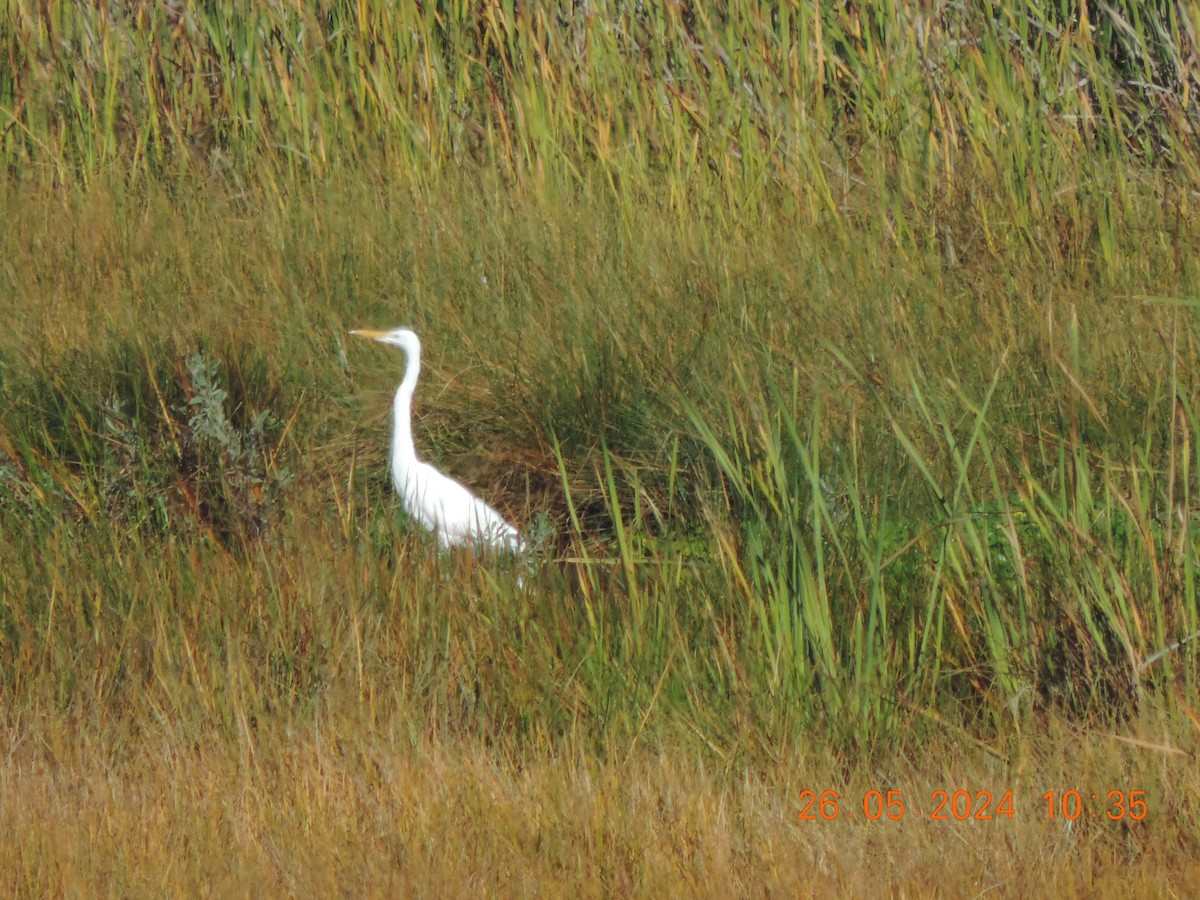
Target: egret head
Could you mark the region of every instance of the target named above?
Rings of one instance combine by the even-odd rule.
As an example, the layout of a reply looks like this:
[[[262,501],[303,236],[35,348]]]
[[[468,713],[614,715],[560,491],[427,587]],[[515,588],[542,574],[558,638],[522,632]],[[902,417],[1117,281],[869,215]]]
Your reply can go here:
[[[350,331],[352,335],[401,348],[409,355],[415,358],[419,357],[421,346],[418,337],[411,329],[403,328],[397,328],[390,330],[382,330],[360,329]]]

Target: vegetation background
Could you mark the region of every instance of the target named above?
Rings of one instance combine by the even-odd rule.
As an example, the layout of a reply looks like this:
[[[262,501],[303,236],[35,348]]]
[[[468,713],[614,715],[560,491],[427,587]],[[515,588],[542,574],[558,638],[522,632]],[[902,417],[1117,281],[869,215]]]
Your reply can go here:
[[[479,895],[996,894],[1187,895],[1200,875],[1200,670],[1196,570],[1200,531],[1200,108],[1199,5],[1191,0],[908,0],[691,3],[49,2],[0,3],[0,861],[0,890],[12,895]],[[537,545],[528,562],[448,555],[404,520],[386,476],[387,412],[402,360],[376,346],[346,346],[350,327],[413,326],[427,347],[416,420],[419,450],[503,509]],[[906,816],[871,820],[871,791],[902,791]],[[839,808],[807,804],[832,789]]]

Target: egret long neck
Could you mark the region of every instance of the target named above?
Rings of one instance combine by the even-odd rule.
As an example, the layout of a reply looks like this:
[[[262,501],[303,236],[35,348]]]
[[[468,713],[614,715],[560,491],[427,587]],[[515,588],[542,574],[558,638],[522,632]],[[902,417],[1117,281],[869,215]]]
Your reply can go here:
[[[413,441],[411,403],[419,373],[420,364],[419,355],[410,351],[407,355],[407,365],[405,375],[396,393],[394,400],[394,428],[392,452],[392,461],[393,471],[397,473],[403,472],[416,460],[415,447]]]

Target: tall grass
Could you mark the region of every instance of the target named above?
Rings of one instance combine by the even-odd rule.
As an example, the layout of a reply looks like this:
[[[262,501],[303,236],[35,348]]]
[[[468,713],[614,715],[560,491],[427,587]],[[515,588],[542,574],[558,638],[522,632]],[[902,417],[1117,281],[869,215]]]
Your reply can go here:
[[[597,819],[647,808],[605,800],[622,774],[667,798],[670,782],[704,793],[694,815],[748,871],[772,862],[744,848],[771,827],[721,827],[728,797],[760,816],[758,780],[792,796],[799,771],[882,789],[881,779],[937,787],[955,770],[1022,784],[1031,798],[1073,775],[1059,745],[1087,743],[1085,785],[1103,794],[1136,771],[1165,819],[1162,859],[1187,859],[1195,816],[1177,755],[1196,746],[1198,521],[1196,10],[1186,4],[1080,6],[941,4],[598,4],[36,5],[9,1],[0,20],[0,205],[0,697],[11,773],[61,760],[152,794],[182,771],[259,804],[225,811],[219,831],[178,838],[216,849],[244,834],[308,847],[324,815],[343,839],[392,813],[363,798],[384,789],[414,806],[408,759],[507,794],[510,806],[612,843],[553,857],[602,868],[613,893],[653,889],[665,868],[632,848],[674,826],[598,829]],[[347,345],[349,327],[401,325],[420,331],[427,351],[415,408],[418,449],[516,519],[538,550],[527,563],[445,556],[400,514],[386,479],[387,416],[401,361],[378,348]],[[340,882],[336,853],[310,881],[263,845],[242,860],[296,892]],[[500,823],[488,839],[535,857],[549,835]],[[459,819],[432,801],[412,816],[427,841]],[[34,864],[54,857],[47,843],[15,885],[67,887]],[[1116,866],[1133,852],[1106,831],[1089,845]],[[132,864],[102,883],[156,890]],[[484,818],[487,799],[466,790],[445,794]],[[175,785],[179,813],[210,808]],[[744,876],[744,886],[814,884]]]
[[[771,734],[828,727],[852,743],[897,734],[901,724],[929,712],[990,723],[981,734],[1024,722],[1032,711],[1115,715],[1148,692],[1194,684],[1195,398],[1189,374],[1196,358],[1190,311],[1165,303],[1126,304],[1127,313],[1060,278],[1051,290],[1077,309],[1064,331],[1051,308],[1001,290],[981,316],[1010,318],[1014,333],[958,320],[923,271],[894,270],[867,247],[823,265],[824,288],[806,286],[818,264],[734,237],[705,255],[672,256],[666,228],[637,241],[620,228],[597,227],[588,253],[583,232],[618,219],[606,206],[557,208],[557,231],[544,236],[545,204],[459,196],[457,206],[430,207],[401,189],[371,199],[351,181],[340,187],[360,215],[327,215],[330,200],[267,207],[239,221],[224,201],[184,200],[190,219],[178,222],[171,208],[127,197],[156,233],[179,229],[172,260],[148,256],[113,272],[109,257],[80,250],[47,281],[37,254],[13,254],[15,307],[36,312],[12,327],[5,346],[3,510],[18,562],[10,568],[9,605],[24,609],[9,632],[12,645],[55,638],[43,588],[51,571],[87,571],[124,547],[205,546],[232,565],[257,568],[262,544],[286,554],[365,540],[385,556],[387,410],[401,360],[345,344],[346,328],[362,324],[412,323],[427,338],[416,420],[422,451],[469,481],[538,535],[551,633],[509,647],[585,662],[597,721],[611,723],[614,702],[633,732],[651,699],[676,715],[713,715],[708,695],[743,697]],[[81,213],[12,205],[10,244],[48,242]],[[505,579],[487,587],[490,629],[540,619]],[[123,216],[96,224],[89,239],[105,243],[127,226]],[[150,613],[119,600],[113,628]],[[327,576],[351,590],[361,576],[352,567]],[[68,297],[68,285],[92,283],[86,304]],[[930,318],[930,338],[918,344],[916,315]],[[109,210],[107,190],[80,195]],[[1105,322],[1113,314],[1129,322],[1123,332]],[[411,590],[449,590],[420,579]]]

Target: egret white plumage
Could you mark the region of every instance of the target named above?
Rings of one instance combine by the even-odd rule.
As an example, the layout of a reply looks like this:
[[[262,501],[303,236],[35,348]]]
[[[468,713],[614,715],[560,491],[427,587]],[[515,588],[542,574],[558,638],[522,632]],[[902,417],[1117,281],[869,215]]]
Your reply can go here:
[[[465,546],[522,552],[526,547],[520,533],[494,509],[473,494],[462,484],[417,458],[412,434],[411,403],[419,374],[421,345],[417,335],[406,327],[386,331],[362,329],[351,331],[353,335],[397,347],[405,351],[407,359],[405,374],[395,395],[393,410],[394,421],[391,454],[391,467],[394,486],[410,516],[436,535],[442,547]]]

